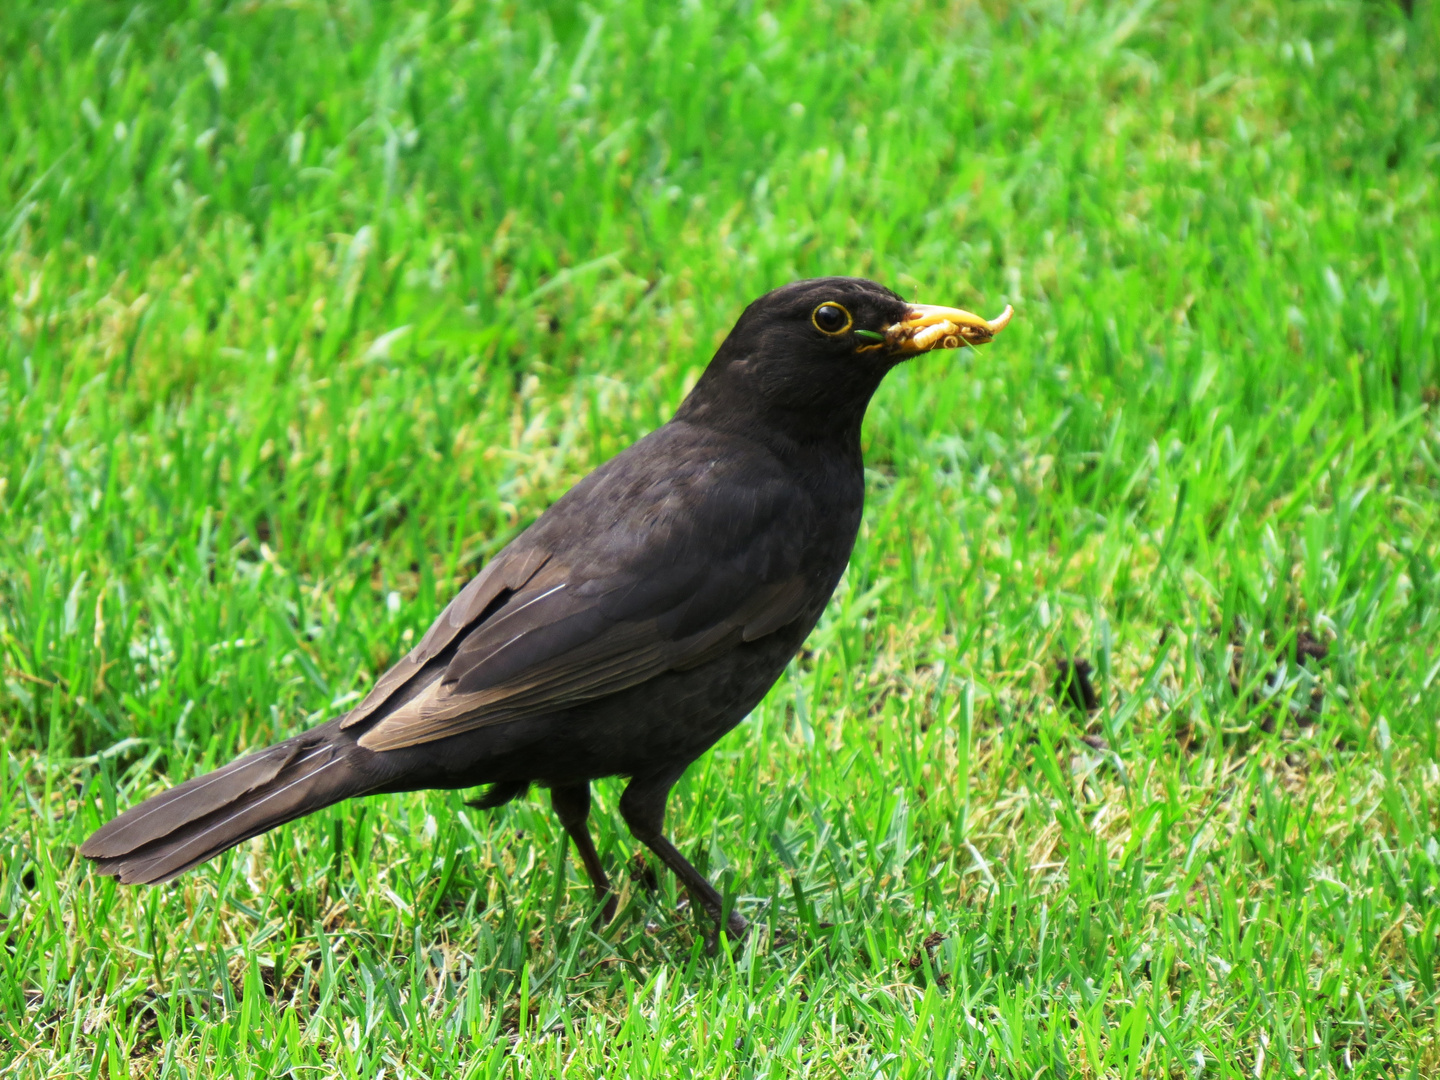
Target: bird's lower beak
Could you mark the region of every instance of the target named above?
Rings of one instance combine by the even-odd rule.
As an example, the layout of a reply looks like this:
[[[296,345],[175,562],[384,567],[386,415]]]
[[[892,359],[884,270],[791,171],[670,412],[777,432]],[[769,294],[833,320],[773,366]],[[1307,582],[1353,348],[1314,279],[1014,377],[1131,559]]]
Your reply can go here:
[[[904,318],[888,327],[885,332],[885,343],[891,351],[912,355],[939,349],[948,349],[986,344],[1008,324],[1013,315],[1013,308],[1008,305],[1000,315],[990,321],[962,309],[925,305],[910,305]]]

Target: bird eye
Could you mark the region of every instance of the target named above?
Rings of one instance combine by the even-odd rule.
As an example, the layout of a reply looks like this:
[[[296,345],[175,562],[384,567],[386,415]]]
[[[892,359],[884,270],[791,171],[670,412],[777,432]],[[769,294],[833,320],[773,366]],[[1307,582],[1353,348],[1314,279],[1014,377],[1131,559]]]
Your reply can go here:
[[[827,302],[817,307],[812,314],[812,323],[824,334],[834,336],[846,332],[854,324],[851,315],[845,308],[837,304]]]

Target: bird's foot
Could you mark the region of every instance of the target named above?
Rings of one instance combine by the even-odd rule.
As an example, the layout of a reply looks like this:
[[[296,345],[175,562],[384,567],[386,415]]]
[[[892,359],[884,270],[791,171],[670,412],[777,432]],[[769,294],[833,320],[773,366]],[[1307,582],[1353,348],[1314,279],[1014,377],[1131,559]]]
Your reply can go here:
[[[597,926],[607,925],[613,921],[617,912],[617,898],[613,892],[607,890],[596,898],[603,903],[595,918],[595,922]]]
[[[742,943],[748,932],[748,921],[737,912],[732,911],[728,918],[724,921],[727,943],[733,947]],[[705,951],[708,956],[717,955],[721,922],[717,915],[705,940]]]
[[[727,921],[726,927],[727,933],[730,939],[737,942],[743,940],[748,931],[748,921],[737,912],[732,911]]]

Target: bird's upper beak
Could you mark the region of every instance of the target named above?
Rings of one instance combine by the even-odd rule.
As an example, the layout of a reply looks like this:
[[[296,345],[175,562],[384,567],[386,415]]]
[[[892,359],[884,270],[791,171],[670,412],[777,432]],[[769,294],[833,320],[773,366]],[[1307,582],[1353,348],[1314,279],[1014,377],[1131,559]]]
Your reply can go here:
[[[907,355],[913,355],[938,349],[948,349],[986,344],[1008,324],[1013,315],[1013,308],[1008,305],[1000,315],[990,321],[962,309],[925,305],[910,305],[903,318],[885,329],[885,344],[892,351]]]

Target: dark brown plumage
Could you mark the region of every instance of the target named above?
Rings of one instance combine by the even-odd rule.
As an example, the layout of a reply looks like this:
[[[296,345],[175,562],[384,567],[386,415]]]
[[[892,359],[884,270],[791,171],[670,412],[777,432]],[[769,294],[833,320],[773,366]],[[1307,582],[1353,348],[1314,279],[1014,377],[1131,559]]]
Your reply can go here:
[[[151,798],[100,828],[80,849],[101,871],[129,884],[165,881],[257,834],[348,797],[375,793],[491,785],[481,805],[499,805],[537,783],[550,786],[553,804],[609,914],[614,913],[607,879],[588,833],[589,781],[612,774],[630,777],[619,807],[633,834],[659,856],[718,920],[721,896],[661,833],[667,794],[686,767],[755,707],[811,631],[846,565],[860,521],[863,497],[860,427],[866,406],[887,371],[915,352],[987,342],[1008,321],[1009,311],[993,322],[954,309],[914,307],[879,285],[859,279],[829,278],[797,282],[763,296],[748,307],[672,420],[581,480],[506,548],[454,599],[414,649],[380,679],[351,713]],[[746,921],[731,912],[726,929],[738,937]]]

